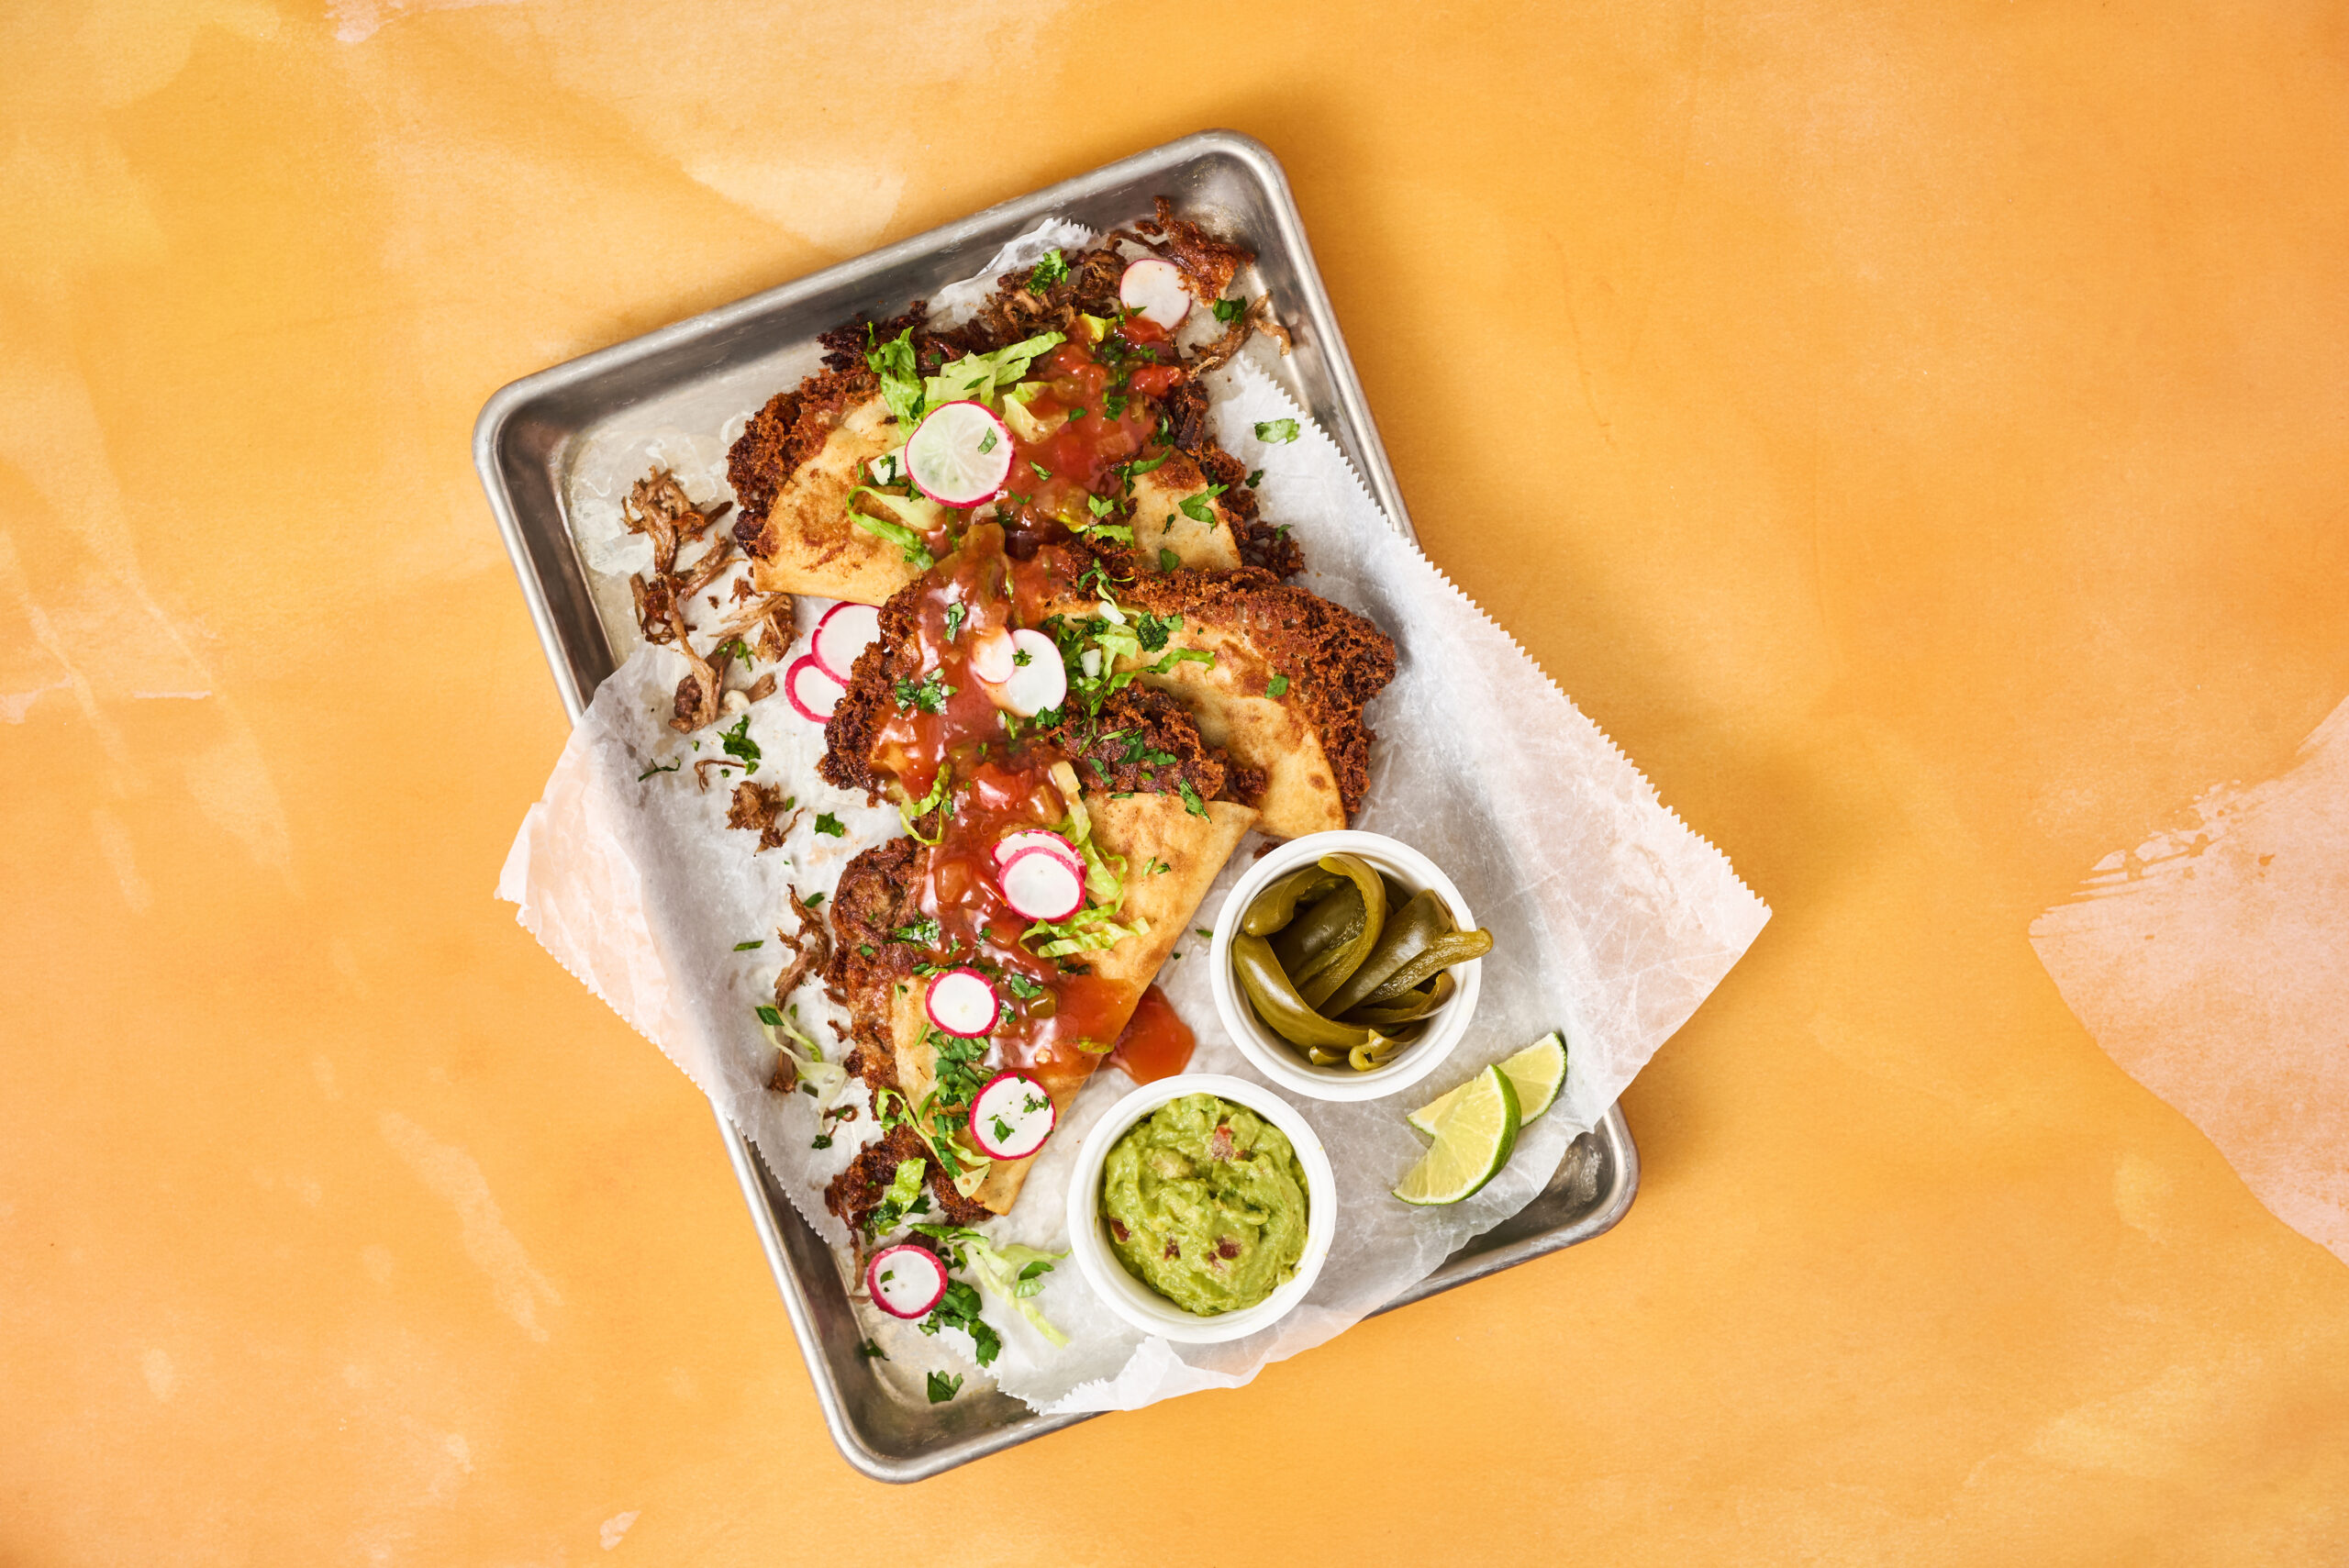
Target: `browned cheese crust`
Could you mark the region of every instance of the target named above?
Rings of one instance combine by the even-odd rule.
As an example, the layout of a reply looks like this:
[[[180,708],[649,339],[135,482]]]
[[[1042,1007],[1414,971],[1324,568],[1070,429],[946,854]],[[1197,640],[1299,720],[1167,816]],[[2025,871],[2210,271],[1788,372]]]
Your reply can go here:
[[[1347,817],[1358,811],[1367,783],[1372,730],[1363,722],[1362,708],[1391,681],[1396,670],[1394,642],[1366,618],[1256,569],[1231,572],[1179,571],[1162,574],[1141,573],[1119,588],[1119,599],[1125,606],[1242,634],[1271,667],[1287,675],[1290,684],[1283,699],[1317,729]]]

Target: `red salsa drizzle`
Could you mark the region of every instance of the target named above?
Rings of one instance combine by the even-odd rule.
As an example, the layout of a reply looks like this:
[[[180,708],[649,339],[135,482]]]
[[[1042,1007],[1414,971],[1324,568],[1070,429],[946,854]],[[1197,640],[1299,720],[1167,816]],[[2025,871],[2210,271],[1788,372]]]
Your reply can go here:
[[[985,632],[1038,627],[1051,606],[1082,596],[1086,556],[1067,547],[1072,536],[1111,519],[1088,498],[1117,504],[1130,491],[1133,473],[1155,468],[1167,454],[1158,401],[1184,379],[1169,333],[1139,317],[1114,324],[1101,343],[1064,340],[1033,363],[1025,411],[1047,429],[1035,440],[1016,439],[1013,468],[1003,495],[951,519],[927,544],[941,559],[918,585],[915,634],[919,676],[897,681],[895,709],[874,734],[874,765],[896,778],[911,801],[934,803],[942,770],[951,807],[922,865],[919,906],[937,929],[925,970],[967,964],[989,975],[1004,1006],[985,1053],[983,1076],[1008,1067],[1028,1071],[1056,1094],[1073,1091],[1119,1040],[1119,1062],[1143,1082],[1178,1071],[1189,1057],[1193,1037],[1154,984],[1129,1019],[1122,988],[1092,973],[1089,952],[1042,959],[1020,940],[1033,922],[1010,908],[997,883],[994,849],[1006,835],[1026,828],[1059,828],[1071,810],[1050,773],[1063,754],[1050,744],[1022,736],[969,668],[968,651]]]
[[[1144,1084],[1180,1073],[1188,1064],[1196,1046],[1195,1033],[1178,1014],[1162,988],[1154,983],[1149,986],[1108,1059],[1108,1064],[1120,1068],[1137,1084]]]

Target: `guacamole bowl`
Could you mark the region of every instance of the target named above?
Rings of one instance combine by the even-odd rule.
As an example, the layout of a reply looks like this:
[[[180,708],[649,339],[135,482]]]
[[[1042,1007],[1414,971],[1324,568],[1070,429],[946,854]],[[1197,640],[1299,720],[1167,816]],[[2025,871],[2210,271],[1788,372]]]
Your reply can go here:
[[[1337,1185],[1330,1162],[1319,1139],[1296,1108],[1264,1085],[1223,1074],[1183,1073],[1136,1088],[1112,1106],[1085,1136],[1068,1190],[1070,1247],[1084,1280],[1118,1317],[1140,1330],[1172,1341],[1207,1343],[1234,1340],[1273,1325],[1305,1298],[1327,1258],[1335,1232]],[[1130,1131],[1176,1100],[1201,1094],[1253,1113],[1287,1140],[1302,1174],[1307,1208],[1303,1250],[1286,1278],[1255,1304],[1208,1315],[1191,1312],[1136,1276],[1119,1257],[1104,1208],[1105,1178],[1112,1152]]]
[[[1234,967],[1233,942],[1249,910],[1274,884],[1330,854],[1348,854],[1365,862],[1410,893],[1431,892],[1442,901],[1462,930],[1475,924],[1455,884],[1431,860],[1402,841],[1369,832],[1344,830],[1313,834],[1287,841],[1262,856],[1231,890],[1216,920],[1209,955],[1210,982],[1219,1019],[1251,1064],[1285,1090],[1319,1100],[1358,1101],[1382,1098],[1419,1082],[1441,1066],[1468,1030],[1478,998],[1482,960],[1471,960],[1452,969],[1456,989],[1418,1028],[1419,1033],[1385,1062],[1363,1072],[1344,1062],[1316,1066],[1299,1049],[1267,1027],[1243,992]]]

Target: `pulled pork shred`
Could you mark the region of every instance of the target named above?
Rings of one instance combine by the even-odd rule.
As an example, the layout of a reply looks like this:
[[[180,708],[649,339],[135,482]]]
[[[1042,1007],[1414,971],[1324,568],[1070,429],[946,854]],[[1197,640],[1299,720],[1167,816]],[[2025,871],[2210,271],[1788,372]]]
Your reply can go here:
[[[650,538],[655,557],[652,573],[631,576],[630,590],[640,632],[648,643],[676,647],[688,662],[689,673],[676,689],[671,728],[687,734],[715,722],[723,710],[724,678],[737,650],[773,663],[783,660],[796,629],[794,607],[788,594],[759,595],[746,579],[738,581],[732,592],[737,609],[716,628],[707,656],[695,650],[684,609],[736,562],[736,539],[721,530],[689,568],[678,561],[684,546],[699,540],[731,507],[730,501],[698,508],[669,469],[656,467],[632,486],[621,507],[629,531]],[[775,689],[771,672],[750,688],[751,701],[759,700]]]
[[[737,785],[729,805],[727,820],[729,828],[755,831],[760,835],[753,853],[782,846],[799,813],[795,811],[787,817],[783,815],[787,802],[779,786],[745,782]],[[797,945],[785,938],[785,946]]]

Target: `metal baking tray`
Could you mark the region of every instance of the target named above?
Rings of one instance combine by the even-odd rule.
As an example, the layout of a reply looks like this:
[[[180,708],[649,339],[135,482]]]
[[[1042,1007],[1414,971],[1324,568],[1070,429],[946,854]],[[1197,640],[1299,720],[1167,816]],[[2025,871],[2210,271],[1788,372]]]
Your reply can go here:
[[[1256,280],[1295,341],[1278,373],[1348,454],[1393,523],[1410,537],[1409,518],[1341,338],[1281,166],[1264,146],[1238,133],[1209,130],[1184,138],[824,271],[525,378],[498,391],[477,420],[473,454],[567,711],[575,722],[615,662],[612,631],[633,632],[623,607],[607,628],[574,545],[564,502],[572,461],[596,429],[623,416],[640,422],[663,401],[740,383],[747,413],[785,384],[759,380],[760,367],[863,312],[881,319],[982,268],[1003,241],[1052,215],[1105,230],[1149,215],[1153,196],[1256,250]],[[798,1215],[745,1140],[719,1115],[719,1128],[835,1441],[851,1465],[879,1481],[915,1481],[1091,1418],[1041,1416],[996,1390],[936,1407],[910,1403],[886,1389],[857,1350],[863,1338],[829,1250]],[[1594,1237],[1613,1226],[1631,1206],[1639,1179],[1637,1154],[1619,1106],[1574,1143],[1544,1191],[1515,1217],[1467,1244],[1382,1310],[1390,1310]]]

